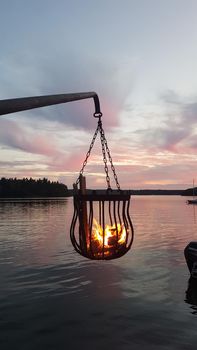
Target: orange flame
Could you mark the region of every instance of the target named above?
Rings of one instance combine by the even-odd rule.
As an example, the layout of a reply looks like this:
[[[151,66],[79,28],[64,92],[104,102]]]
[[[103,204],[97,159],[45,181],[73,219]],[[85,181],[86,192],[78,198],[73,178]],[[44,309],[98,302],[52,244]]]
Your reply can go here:
[[[104,231],[104,246],[105,248],[109,248],[116,244],[121,245],[125,243],[126,243],[126,230],[123,224],[117,223],[117,225],[109,226],[111,225],[106,225]],[[93,240],[98,242],[99,246],[103,246],[103,229],[94,218],[93,233]]]

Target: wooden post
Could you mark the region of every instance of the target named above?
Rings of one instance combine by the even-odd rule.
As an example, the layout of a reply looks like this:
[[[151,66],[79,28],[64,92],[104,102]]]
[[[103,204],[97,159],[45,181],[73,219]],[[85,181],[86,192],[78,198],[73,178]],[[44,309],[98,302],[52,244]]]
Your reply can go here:
[[[88,220],[87,209],[87,205],[86,201],[83,201],[82,204],[82,209],[81,207],[82,213],[81,211],[82,216],[81,218],[83,223],[84,231],[84,236],[86,243],[87,248],[89,248],[90,244],[89,239],[89,227]],[[82,196],[86,194],[86,180],[85,176],[81,175],[80,174],[79,180],[79,184]]]

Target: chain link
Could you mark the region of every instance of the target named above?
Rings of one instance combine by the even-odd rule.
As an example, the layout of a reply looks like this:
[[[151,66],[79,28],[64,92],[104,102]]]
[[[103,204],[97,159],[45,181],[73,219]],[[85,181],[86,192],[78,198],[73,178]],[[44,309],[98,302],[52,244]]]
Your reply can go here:
[[[83,175],[83,172],[86,165],[92,149],[96,138],[99,130],[99,125],[98,125],[95,131],[92,141],[91,141],[89,149],[86,155],[86,157],[83,163],[82,167],[80,171],[79,176],[77,179],[76,184],[78,184],[79,183],[80,175]]]
[[[108,157],[111,167],[118,190],[120,190],[120,185],[118,181],[118,178],[116,174],[114,165],[113,164],[112,158],[110,152],[105,135],[104,130],[102,126],[102,122],[100,120],[99,126],[100,124],[100,133],[102,136],[103,143],[102,145],[102,149],[105,148],[106,150],[105,154],[104,152],[103,155],[105,158],[104,163],[106,159],[106,163],[107,162],[106,157],[106,152],[107,152]],[[108,174],[106,171],[106,180],[108,175]],[[109,189],[109,186],[108,187]]]
[[[100,134],[100,137],[102,150],[104,165],[104,167],[106,175],[106,180],[109,191],[111,189],[109,173],[109,169],[108,169],[106,153],[108,153],[107,154],[111,167],[118,190],[120,190],[120,185],[118,181],[118,177],[117,177],[110,152],[105,135],[103,127],[102,128],[101,115],[99,118],[97,127],[92,140],[88,151],[86,155],[86,157],[84,161],[77,180],[76,183],[77,184],[79,183],[80,175],[83,175],[84,169],[86,165],[92,149],[94,145],[94,143],[98,133],[99,130]]]
[[[103,157],[104,167],[106,175],[106,180],[108,188],[109,189],[111,189],[109,173],[107,163],[106,153],[105,146],[105,141],[104,143],[105,136],[103,131],[102,124],[101,120],[99,119],[98,123],[100,134],[101,145],[102,149]]]

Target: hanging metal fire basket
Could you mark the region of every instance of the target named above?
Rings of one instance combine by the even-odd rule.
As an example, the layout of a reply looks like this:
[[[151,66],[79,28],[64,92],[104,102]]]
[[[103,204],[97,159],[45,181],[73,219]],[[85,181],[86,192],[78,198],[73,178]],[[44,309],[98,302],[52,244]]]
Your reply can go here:
[[[80,254],[90,259],[101,260],[106,260],[118,258],[126,254],[131,247],[134,236],[134,231],[129,211],[130,207],[130,195],[129,191],[121,190],[115,170],[112,159],[103,128],[101,119],[102,113],[97,110],[94,115],[98,120],[98,124],[81,170],[73,191],[74,211],[73,217],[70,229],[70,233],[71,241],[76,251]],[[98,133],[100,133],[101,146],[102,150],[104,166],[106,176],[107,190],[86,190],[86,180],[83,173]],[[109,176],[108,161],[110,164],[111,168],[117,188],[117,190],[112,190]]]
[[[103,259],[113,259],[118,258],[126,254],[131,247],[133,240],[134,232],[129,212],[130,204],[130,196],[129,191],[103,190],[105,191],[95,190],[90,190],[84,193],[83,189],[79,190],[76,190],[74,194],[74,213],[70,230],[70,235],[72,243],[76,251],[85,257],[98,260]],[[81,177],[80,182],[83,182],[84,177]]]

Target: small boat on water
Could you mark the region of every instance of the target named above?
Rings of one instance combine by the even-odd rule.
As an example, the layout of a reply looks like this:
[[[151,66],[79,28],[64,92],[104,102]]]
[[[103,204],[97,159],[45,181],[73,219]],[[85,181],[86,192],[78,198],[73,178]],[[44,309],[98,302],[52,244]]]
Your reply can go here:
[[[194,178],[193,181],[193,199],[187,200],[187,204],[197,204],[197,198],[195,198],[195,191]]]
[[[189,243],[184,250],[184,253],[188,268],[190,272],[192,278],[193,278],[197,279],[197,241],[193,241]]]
[[[193,199],[191,200],[187,200],[187,204],[197,204],[197,199]]]

